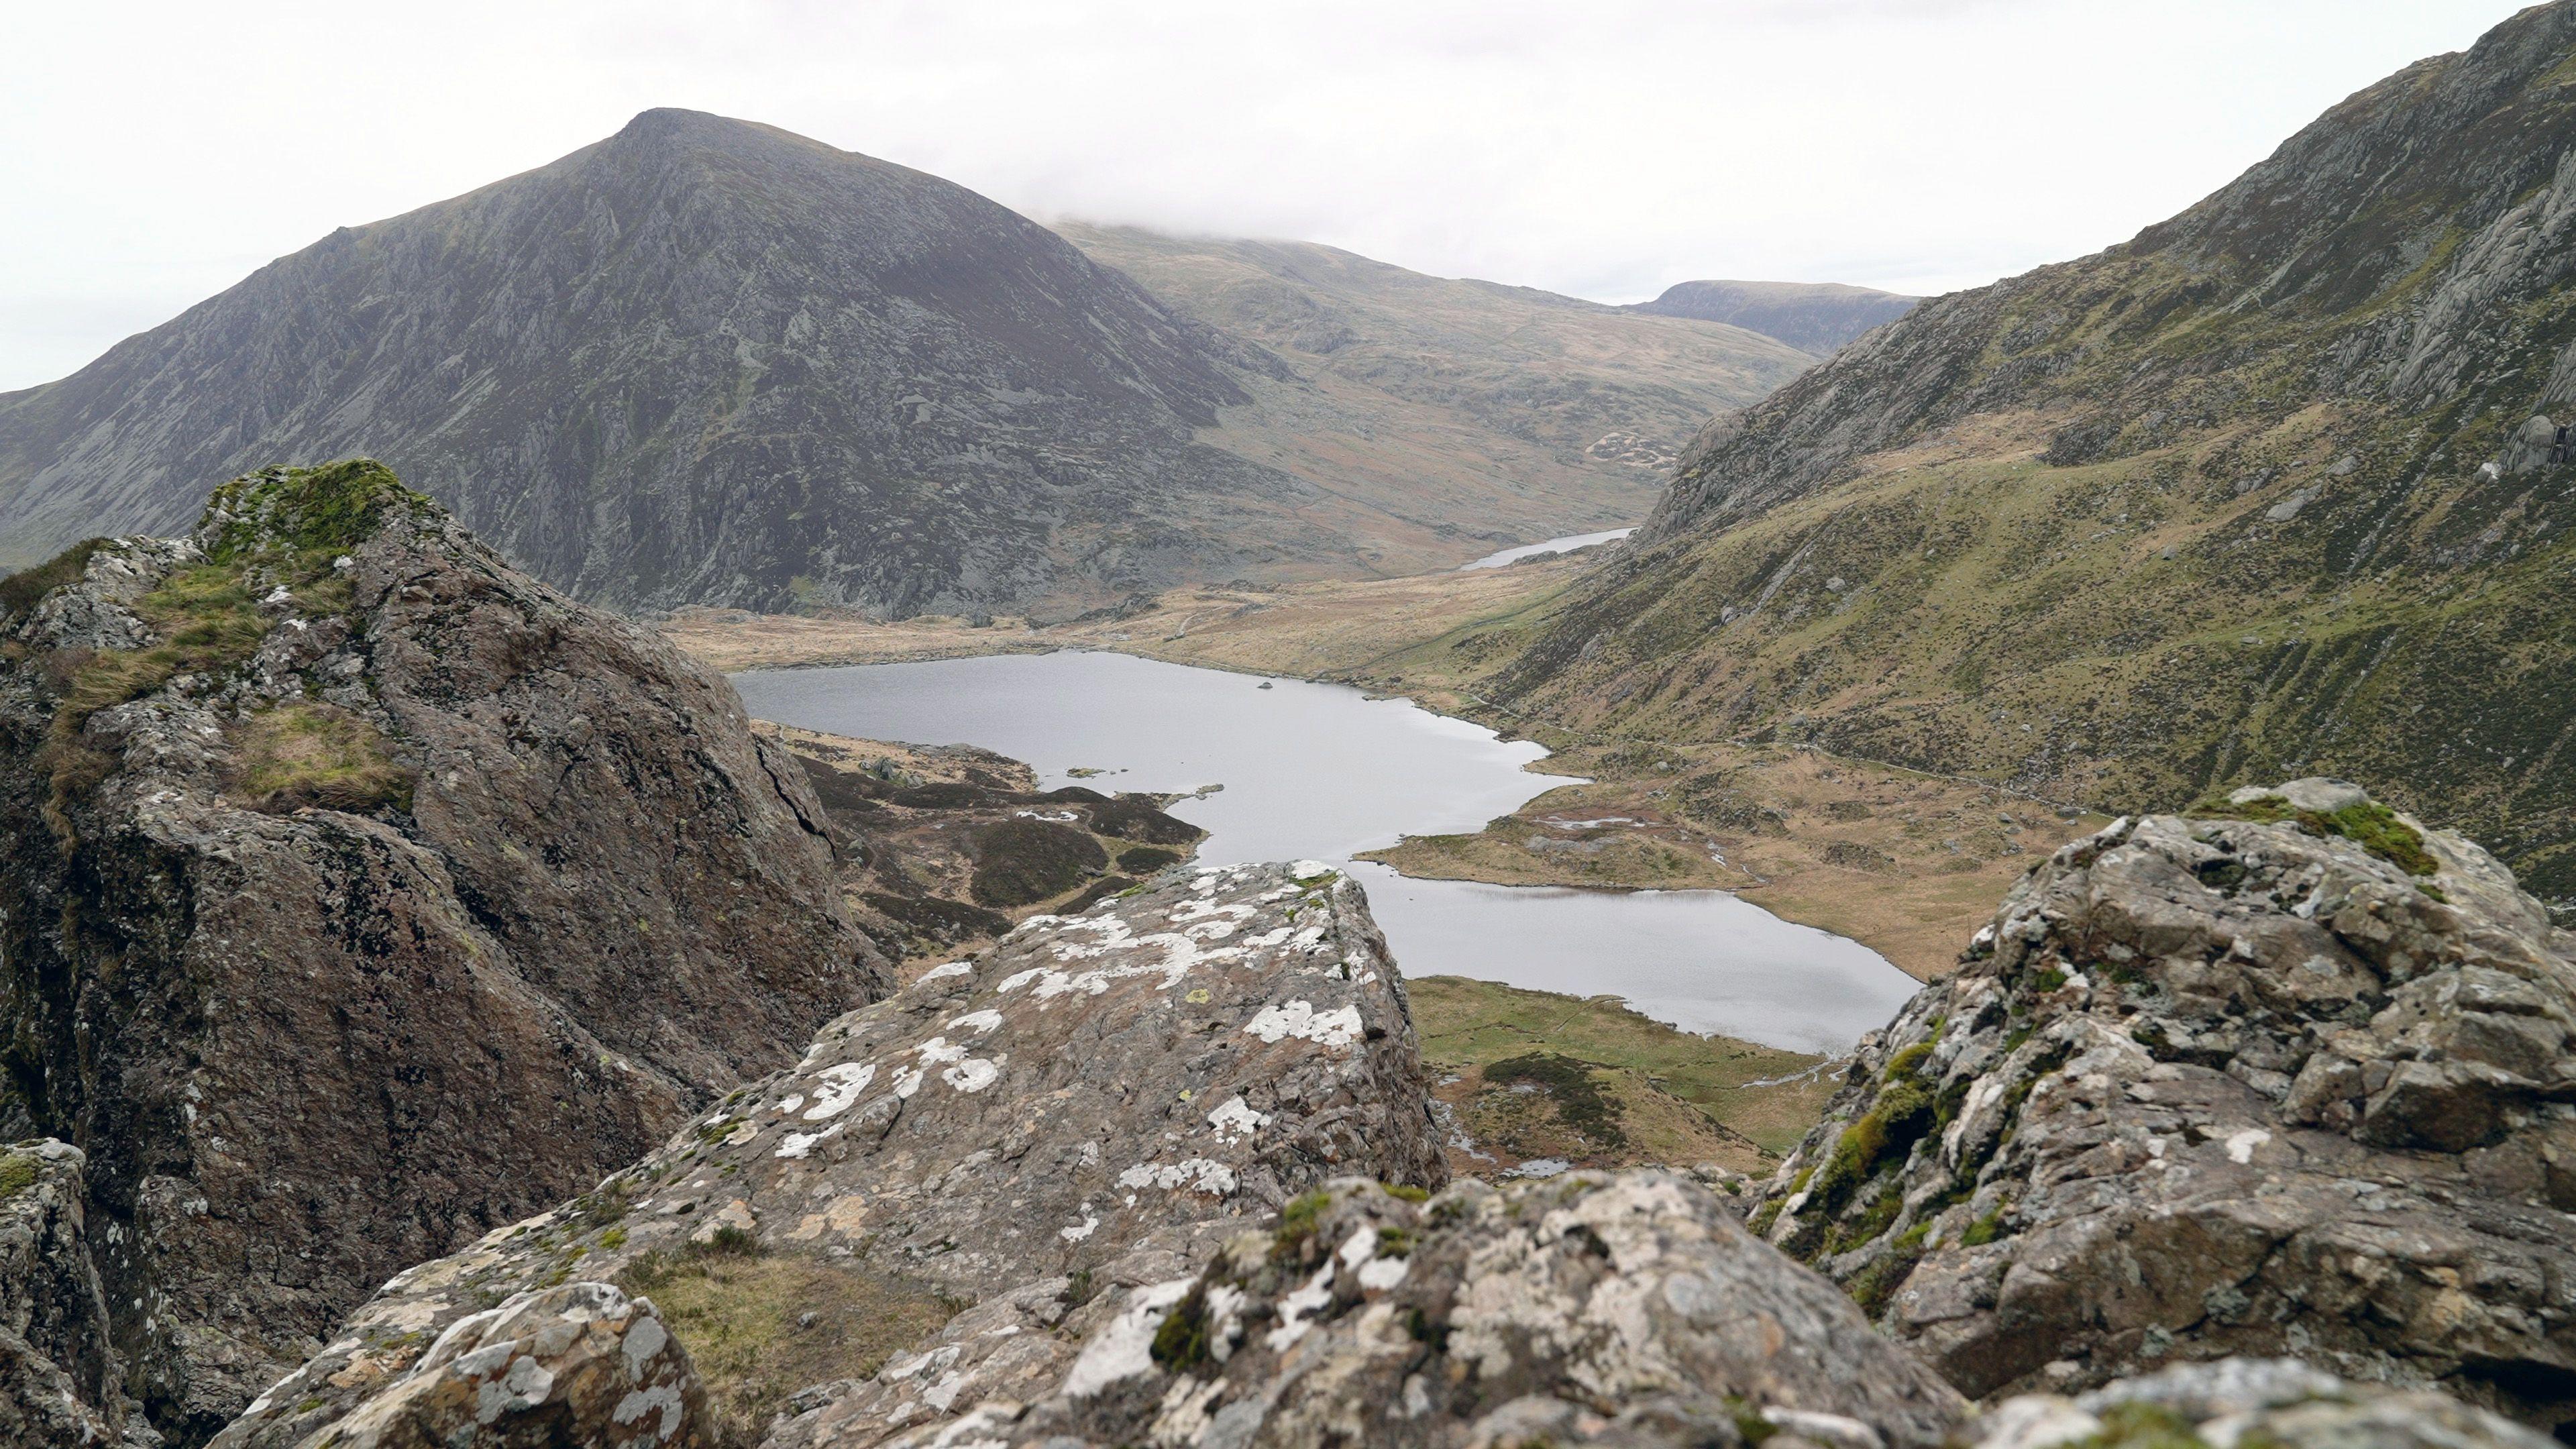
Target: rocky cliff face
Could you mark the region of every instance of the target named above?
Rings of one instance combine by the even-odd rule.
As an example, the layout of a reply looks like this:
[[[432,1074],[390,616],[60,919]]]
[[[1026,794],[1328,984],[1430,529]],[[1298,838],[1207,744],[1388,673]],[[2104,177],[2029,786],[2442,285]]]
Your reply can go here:
[[[560,1207],[394,1278],[313,1361],[267,1392],[220,1445],[290,1446],[354,1412],[388,1383],[416,1373],[426,1345],[481,1309],[572,1275],[652,1283],[709,1254],[739,1254],[769,1265],[711,1305],[750,1312],[784,1280],[820,1282],[818,1305],[927,1293],[977,1305],[919,1353],[876,1367],[860,1351],[808,1361],[819,1382],[765,1386],[806,1392],[778,1443],[863,1445],[999,1394],[1027,1395],[1068,1370],[1083,1329],[1126,1313],[1152,1286],[1186,1276],[1231,1235],[1337,1174],[1437,1187],[1446,1173],[1400,984],[1356,886],[1319,866],[1175,870],[1146,890],[1073,917],[1032,917],[984,956],[935,967],[895,996],[832,1023],[795,1066],[734,1094],[649,1156]],[[749,1365],[737,1387],[744,1406],[778,1407],[760,1381],[775,1365]]]
[[[1542,628],[1504,631],[1518,655],[1492,694],[1572,724],[1659,736],[1764,735],[1813,739],[1848,753],[2005,782],[2061,799],[2179,805],[2216,786],[2324,772],[2374,780],[2391,798],[2484,838],[2547,898],[2576,902],[2571,597],[2576,468],[2551,459],[2550,437],[2576,404],[2576,131],[2576,12],[2556,4],[2528,8],[2463,53],[2431,59],[2351,97],[2199,206],[2101,254],[1924,303],[1749,410],[1710,425],[1647,526]]]
[[[1708,280],[1683,282],[1670,287],[1652,301],[1632,305],[1627,311],[1721,323],[1772,336],[1820,357],[1835,352],[1862,335],[1905,314],[1922,299],[1847,285]]]
[[[1826,1120],[1784,1164],[1753,1224],[1851,1289],[1882,1325],[1969,1393],[2082,1389],[2170,1361],[2287,1353],[2361,1380],[2437,1386],[2560,1431],[2576,1419],[2576,1258],[2566,1228],[2576,1204],[2576,945],[2486,852],[2454,834],[2425,830],[2339,782],[2310,780],[2241,794],[2193,817],[2146,816],[2063,848],[2008,899],[1952,977],[1932,985],[1861,1049]]]
[[[732,690],[657,640],[518,575],[378,464],[258,473],[219,490],[193,537],[86,545],[0,595],[0,1000],[0,1121],[12,1137],[51,1133],[86,1152],[87,1243],[106,1291],[126,1387],[178,1441],[201,1441],[393,1271],[575,1190],[635,1156],[706,1099],[777,1066],[819,1020],[884,991],[884,962],[839,909],[818,802],[794,760],[751,736]]]
[[[29,563],[87,533],[184,529],[208,480],[274,461],[381,456],[527,570],[587,600],[613,604],[846,602],[889,611],[990,606],[1048,595],[1119,597],[1190,572],[1224,578],[1346,554],[1350,544],[1290,515],[1321,496],[1288,476],[1192,441],[1242,394],[1230,369],[1276,365],[1170,315],[1140,289],[1033,223],[943,180],[757,125],[660,109],[557,163],[394,219],[335,233],[57,383],[0,399],[0,562]]]

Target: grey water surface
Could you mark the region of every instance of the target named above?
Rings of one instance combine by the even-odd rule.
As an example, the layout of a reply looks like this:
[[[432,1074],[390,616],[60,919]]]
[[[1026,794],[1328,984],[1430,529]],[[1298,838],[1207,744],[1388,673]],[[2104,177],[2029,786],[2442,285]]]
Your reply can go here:
[[[1350,688],[1197,669],[1113,653],[1066,652],[865,666],[752,672],[732,677],[754,716],[864,738],[980,745],[1031,763],[1046,788],[1078,782],[1102,790],[1186,791],[1217,783],[1224,789],[1171,810],[1210,831],[1200,856],[1211,863],[1318,858],[1348,868],[1360,881],[1407,975],[1455,974],[1580,995],[1617,994],[1646,1014],[1682,1027],[1801,1050],[1837,1052],[1888,1020],[1918,985],[1865,946],[1778,918],[1723,891],[1606,892],[1408,879],[1350,856],[1412,835],[1469,831],[1571,778],[1524,770],[1546,751],[1396,699],[1373,700]],[[1077,780],[1076,767],[1111,772]]]
[[[1636,530],[1632,527],[1562,537],[1502,550],[1460,566],[1460,571],[1504,567],[1522,558],[1547,553],[1564,552],[1616,541],[1624,538]]]

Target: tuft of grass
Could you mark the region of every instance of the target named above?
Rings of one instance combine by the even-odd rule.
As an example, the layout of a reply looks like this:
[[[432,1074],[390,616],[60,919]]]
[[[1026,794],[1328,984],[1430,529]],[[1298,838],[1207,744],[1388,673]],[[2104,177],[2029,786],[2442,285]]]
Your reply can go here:
[[[235,731],[234,787],[258,809],[281,812],[309,806],[361,814],[387,807],[408,811],[417,777],[390,758],[382,735],[364,719],[330,705],[300,701],[253,716]]]
[[[926,1290],[803,1254],[767,1253],[737,1230],[736,1238],[648,1255],[618,1275],[619,1287],[650,1296],[704,1380],[725,1449],[756,1444],[790,1395],[807,1385],[872,1374],[893,1354],[931,1334],[954,1313],[951,1307]]]
[[[82,579],[90,557],[110,540],[103,538],[91,538],[74,545],[49,561],[0,578],[0,622],[7,622],[30,613],[45,595],[62,586]]]

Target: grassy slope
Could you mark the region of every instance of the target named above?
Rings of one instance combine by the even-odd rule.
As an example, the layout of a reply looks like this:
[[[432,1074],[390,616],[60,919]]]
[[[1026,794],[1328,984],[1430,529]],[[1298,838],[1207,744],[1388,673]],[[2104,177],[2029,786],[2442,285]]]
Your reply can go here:
[[[1486,690],[1535,717],[1589,732],[1687,740],[1815,740],[1854,755],[1983,778],[2116,809],[2178,806],[2210,788],[2309,773],[2344,774],[2493,846],[2542,894],[2576,898],[2576,467],[2483,476],[2527,415],[2552,403],[2552,364],[2576,339],[2576,295],[2546,201],[2557,156],[2576,133],[2576,20],[2536,6],[2466,56],[2425,63],[2352,99],[2227,191],[2123,248],[1927,305],[1789,388],[1683,469],[1652,538],[1539,615],[1496,625],[1450,649],[1501,670]]]

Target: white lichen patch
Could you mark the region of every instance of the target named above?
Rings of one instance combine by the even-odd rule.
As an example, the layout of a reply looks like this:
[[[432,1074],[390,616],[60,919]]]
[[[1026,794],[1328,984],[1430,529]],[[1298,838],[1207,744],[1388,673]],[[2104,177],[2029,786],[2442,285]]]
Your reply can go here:
[[[1137,1164],[1124,1170],[1116,1181],[1118,1187],[1132,1189],[1151,1187],[1169,1190],[1186,1190],[1222,1196],[1232,1193],[1238,1185],[1238,1176],[1231,1166],[1214,1160],[1194,1157],[1175,1163],[1153,1163]]]
[[[832,1126],[815,1133],[790,1132],[772,1155],[778,1159],[794,1160],[806,1158],[818,1144],[839,1134],[845,1124],[835,1122]]]
[[[1207,1119],[1221,1139],[1230,1143],[1242,1141],[1269,1124],[1272,1118],[1249,1107],[1244,1098],[1238,1094],[1221,1103],[1207,1115]]]
[[[1311,1317],[1332,1303],[1331,1285],[1336,1265],[1334,1260],[1329,1258],[1315,1271],[1306,1284],[1284,1296],[1278,1306],[1279,1325],[1267,1335],[1266,1342],[1272,1352],[1283,1352],[1302,1338],[1312,1328]]]
[[[971,962],[960,961],[936,965],[923,972],[916,980],[915,984],[920,985],[943,979],[973,975],[975,968]]]
[[[802,1113],[805,1121],[824,1121],[843,1112],[855,1103],[876,1076],[874,1064],[843,1063],[824,1069],[819,1076],[813,1104]]]
[[[997,1029],[1004,1023],[1001,1012],[991,1009],[984,1009],[963,1014],[950,1019],[945,1025],[951,1030],[962,1029],[981,1036]]]
[[[1289,1038],[1309,1040],[1328,1047],[1344,1046],[1357,1039],[1365,1029],[1355,1004],[1319,1013],[1310,1002],[1302,998],[1266,1007],[1244,1026],[1244,1031],[1272,1045]]]
[[[1193,1280],[1185,1278],[1159,1283],[1138,1290],[1111,1323],[1096,1333],[1083,1350],[1061,1386],[1064,1394],[1077,1399],[1091,1397],[1110,1385],[1152,1370],[1151,1344],[1168,1310],[1185,1296]]]

